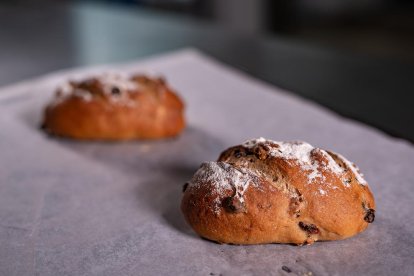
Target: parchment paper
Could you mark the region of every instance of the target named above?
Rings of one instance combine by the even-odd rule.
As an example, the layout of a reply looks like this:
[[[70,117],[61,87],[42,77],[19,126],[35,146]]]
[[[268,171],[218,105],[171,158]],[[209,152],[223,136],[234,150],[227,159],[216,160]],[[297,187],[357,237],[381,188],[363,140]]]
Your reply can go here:
[[[414,275],[414,225],[412,200],[414,193],[414,147],[407,142],[389,137],[370,127],[339,117],[323,108],[240,73],[190,49],[164,55],[135,63],[60,72],[0,89],[0,275],[296,275],[364,275]],[[198,238],[185,223],[179,209],[182,185],[194,172],[202,161],[215,160],[223,149],[259,135],[276,140],[305,140],[316,146],[335,150],[358,164],[369,183],[377,202],[376,220],[364,233],[344,241],[322,242],[303,247],[276,244],[252,246],[220,245]],[[183,97],[187,105],[188,128],[179,138],[161,141],[116,143],[80,142],[49,138],[38,129],[43,106],[50,98],[56,85],[61,81],[109,70],[163,74]],[[286,265],[292,272],[281,270]]]

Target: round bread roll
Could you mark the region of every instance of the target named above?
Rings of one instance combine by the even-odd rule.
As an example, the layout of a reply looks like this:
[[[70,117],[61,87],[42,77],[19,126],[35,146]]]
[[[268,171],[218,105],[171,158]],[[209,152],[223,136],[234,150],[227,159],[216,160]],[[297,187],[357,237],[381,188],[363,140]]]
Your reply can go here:
[[[181,209],[187,221],[198,235],[207,239],[221,243],[240,244],[253,244],[274,243],[311,244],[316,241],[338,240],[348,238],[366,229],[369,223],[373,223],[375,216],[375,202],[369,187],[356,166],[339,154],[313,147],[306,142],[278,142],[259,138],[228,149],[221,154],[217,162],[204,162],[192,178],[183,188],[184,193],[181,205]]]
[[[47,106],[45,111],[43,127],[48,133],[71,138],[93,140],[118,140],[141,139],[151,139],[169,137],[178,135],[185,128],[184,111],[184,105],[178,95],[174,93],[162,78],[151,78],[141,75],[136,75],[129,77],[108,74],[78,82],[69,82],[57,89],[54,101]]]

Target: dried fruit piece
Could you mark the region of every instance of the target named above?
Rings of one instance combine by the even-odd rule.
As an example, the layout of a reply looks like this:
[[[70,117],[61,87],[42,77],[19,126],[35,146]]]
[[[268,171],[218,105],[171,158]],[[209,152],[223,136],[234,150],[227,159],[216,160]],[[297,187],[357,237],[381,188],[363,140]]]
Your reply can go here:
[[[246,210],[245,203],[241,201],[239,197],[233,196],[235,197],[228,197],[223,200],[223,205],[227,211],[237,213],[246,212]]]
[[[316,225],[312,224],[307,224],[303,222],[299,222],[299,227],[303,230],[305,231],[309,234],[318,234],[320,233],[318,227]]]
[[[112,94],[114,95],[118,95],[122,92],[121,91],[118,87],[113,87],[111,91]]]
[[[370,208],[366,210],[366,216],[365,214],[364,220],[369,223],[372,223],[374,221],[375,217],[375,210]]]

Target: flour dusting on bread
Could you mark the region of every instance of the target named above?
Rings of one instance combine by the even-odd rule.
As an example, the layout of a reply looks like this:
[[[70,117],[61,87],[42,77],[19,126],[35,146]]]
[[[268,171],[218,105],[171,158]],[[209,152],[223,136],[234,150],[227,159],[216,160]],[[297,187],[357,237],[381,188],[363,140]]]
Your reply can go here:
[[[243,196],[250,184],[251,180],[251,176],[243,169],[237,169],[228,163],[222,162],[206,162],[201,165],[189,183],[189,187],[198,189],[203,185],[211,185],[214,187],[209,191],[213,194],[217,196],[215,203],[214,210],[217,214],[220,210],[221,200],[228,191],[233,191],[235,197],[239,198],[240,202],[244,202]]]
[[[103,74],[80,82],[68,81],[57,88],[57,93],[53,105],[54,106],[58,105],[69,97],[75,97],[79,98],[85,102],[89,102],[93,100],[94,94],[86,88],[80,86],[85,85],[89,85],[94,82],[99,83],[100,90],[111,102],[122,105],[129,106],[134,106],[135,102],[131,101],[128,94],[136,92],[140,90],[140,84],[131,77],[122,74],[108,73]]]
[[[261,138],[249,140],[244,143],[243,146],[249,148],[253,148],[259,145],[267,144],[269,149],[270,156],[280,158],[286,160],[290,160],[299,164],[303,170],[307,172],[308,183],[312,183],[318,179],[325,180],[325,178],[322,172],[330,172],[340,177],[344,175],[345,171],[326,151],[312,146],[308,143],[299,141],[297,142],[280,142],[266,139],[262,137]],[[338,155],[341,159],[350,169],[355,175],[357,181],[362,185],[366,185],[366,181],[362,177],[358,170],[352,163],[342,156]],[[323,157],[321,160],[317,159],[312,156],[318,154]],[[344,181],[344,186],[349,187],[348,183]]]
[[[81,89],[76,89],[75,91],[74,89],[73,95],[82,99],[83,101],[87,102],[91,101],[93,96],[92,95],[89,91]]]
[[[139,86],[138,82],[134,81],[129,77],[125,75],[110,73],[106,73],[96,79],[101,83],[103,91],[108,95],[113,95],[113,89],[117,89],[119,90],[121,94],[125,92],[135,92],[138,88],[139,90]]]
[[[75,87],[72,82],[66,82],[57,87],[55,97],[52,103],[51,102],[51,106],[56,106],[65,101],[68,97],[73,96],[81,99],[86,102],[87,102],[91,101],[93,97],[91,93],[87,90],[79,88],[80,87]]]
[[[361,173],[360,172],[358,167],[353,163],[348,160],[343,156],[337,153],[336,154],[347,166],[352,172],[355,176],[356,180],[362,185],[367,185],[367,183],[365,179],[363,178],[363,174]]]

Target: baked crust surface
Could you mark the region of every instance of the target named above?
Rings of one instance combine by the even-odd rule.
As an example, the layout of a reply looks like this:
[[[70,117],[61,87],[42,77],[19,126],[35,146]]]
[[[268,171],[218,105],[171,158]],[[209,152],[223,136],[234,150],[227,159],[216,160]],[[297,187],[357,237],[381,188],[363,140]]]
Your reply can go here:
[[[306,142],[277,142],[260,138],[228,149],[221,154],[217,162],[204,162],[189,183],[185,183],[181,209],[186,219],[196,233],[203,237],[220,243],[245,244],[279,243],[310,244],[316,241],[338,240],[353,236],[365,230],[375,217],[375,202],[369,187],[356,166],[339,154],[313,147]]]
[[[45,109],[43,127],[48,133],[69,138],[92,140],[119,140],[142,139],[152,139],[176,136],[185,128],[184,105],[180,98],[166,83],[162,78],[151,78],[141,75],[136,75],[129,77],[123,77],[119,75],[104,75],[97,77],[78,82],[69,82],[58,89],[55,98]]]

